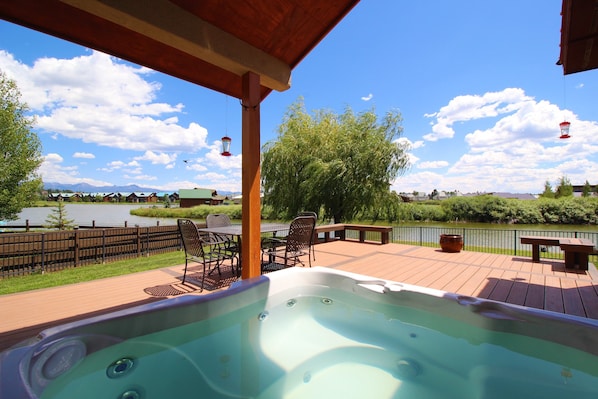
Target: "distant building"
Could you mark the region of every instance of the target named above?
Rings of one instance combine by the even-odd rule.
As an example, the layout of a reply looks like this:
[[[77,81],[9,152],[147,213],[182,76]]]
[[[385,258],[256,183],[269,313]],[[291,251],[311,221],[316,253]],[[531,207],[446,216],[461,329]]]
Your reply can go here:
[[[576,197],[581,197],[583,194],[584,189],[584,185],[573,185],[573,196]],[[589,195],[591,196],[595,196],[596,194],[596,185],[590,185],[590,191]]]
[[[132,192],[126,197],[126,201],[132,203],[153,203],[157,202],[157,197],[156,193],[155,193]]]
[[[219,205],[223,203],[224,199],[223,197],[218,196],[216,190],[203,188],[197,188],[193,189],[180,189],[179,192],[180,208],[187,208],[200,205]]]
[[[75,202],[79,202],[82,198],[82,194],[80,193],[49,193],[47,199],[49,201]]]

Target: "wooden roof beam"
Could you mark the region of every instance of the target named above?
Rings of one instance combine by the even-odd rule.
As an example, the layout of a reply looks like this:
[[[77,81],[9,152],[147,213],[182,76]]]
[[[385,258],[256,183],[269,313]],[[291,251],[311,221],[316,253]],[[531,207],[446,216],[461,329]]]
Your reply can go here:
[[[121,26],[159,42],[170,46],[240,76],[250,72],[258,74],[262,86],[279,91],[290,89],[291,69],[289,65],[234,36],[200,19],[166,0],[131,1],[113,0],[60,0],[64,3]]]

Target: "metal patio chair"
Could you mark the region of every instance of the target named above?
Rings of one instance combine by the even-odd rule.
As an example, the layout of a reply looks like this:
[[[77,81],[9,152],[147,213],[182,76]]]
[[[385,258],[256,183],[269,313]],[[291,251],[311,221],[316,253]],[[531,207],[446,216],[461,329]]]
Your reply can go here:
[[[310,268],[311,266],[311,251],[313,232],[315,225],[315,220],[313,216],[298,216],[290,223],[288,235],[285,239],[269,238],[262,240],[262,273],[289,267],[299,264],[304,265],[300,257],[307,255]],[[267,261],[263,260],[267,257]]]
[[[232,268],[234,269],[234,257],[224,251],[219,250],[218,247],[210,245],[202,239],[195,223],[189,219],[179,219],[177,221],[183,244],[185,252],[185,265],[183,278],[182,282],[185,283],[189,262],[197,262],[203,266],[201,285],[201,289],[203,292],[205,278],[206,274],[210,275],[216,269],[221,276],[220,267],[225,260],[230,259]],[[206,253],[206,246],[211,250]]]
[[[298,216],[310,216],[314,218],[314,231],[312,231],[312,235],[311,250],[314,262],[316,260],[315,255],[315,248],[314,243],[315,235],[315,226],[317,222],[317,213],[312,211],[303,211],[298,214]]]
[[[229,252],[230,255],[237,258],[237,265],[239,265],[240,253],[240,243],[235,238],[228,235],[212,233],[210,233],[210,240],[218,246],[221,251]],[[224,227],[232,225],[230,218],[227,214],[208,214],[206,218],[206,228],[220,227]]]

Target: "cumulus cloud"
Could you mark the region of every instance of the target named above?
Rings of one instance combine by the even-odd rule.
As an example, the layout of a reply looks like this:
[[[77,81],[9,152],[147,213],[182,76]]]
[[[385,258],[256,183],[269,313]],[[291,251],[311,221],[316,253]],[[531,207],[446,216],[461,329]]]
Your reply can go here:
[[[124,169],[128,171],[139,170],[140,164],[136,160],[128,162],[129,163],[125,162],[119,160],[115,161],[112,161],[108,163],[107,163],[106,167],[98,169],[105,172],[111,172]]]
[[[92,159],[96,158],[95,157],[95,155],[90,153],[80,152],[76,152],[73,154],[73,158]]]
[[[517,88],[509,88],[499,92],[489,92],[482,95],[464,95],[456,97],[443,107],[437,112],[423,115],[428,118],[435,118],[435,122],[432,123],[432,132],[423,136],[424,140],[431,141],[453,137],[455,133],[453,125],[458,122],[468,121],[483,118],[495,117],[499,115],[516,111],[530,102],[533,102],[533,98],[525,95],[524,90]]]
[[[161,164],[165,165],[170,164],[176,161],[177,154],[157,153],[153,151],[146,151],[143,156],[135,157],[134,160],[140,160],[149,161],[153,164]]]
[[[361,96],[361,100],[366,101],[366,102],[371,100],[373,98],[373,94],[371,93],[366,96],[362,97]]]
[[[45,182],[58,182],[67,184],[82,183],[86,183],[97,186],[108,186],[110,183],[103,181],[80,176],[79,171],[77,166],[71,166],[63,165],[64,159],[63,157],[56,153],[50,153],[43,157],[43,161],[38,171],[42,175]]]
[[[436,151],[440,154],[454,154],[454,160],[426,161],[416,165],[418,170],[399,177],[392,187],[398,191],[402,187],[407,187],[407,191],[431,192],[434,188],[447,191],[458,189],[463,192],[482,192],[505,191],[531,193],[541,193],[545,180],[555,184],[560,177],[566,175],[575,184],[583,184],[598,168],[598,142],[598,122],[579,119],[577,115],[545,100],[538,101],[528,96],[520,89],[506,89],[500,92],[455,97],[437,112],[425,116],[436,120],[432,134],[423,137],[428,141],[426,152]],[[433,144],[442,137],[451,137],[454,133],[453,127],[456,122],[460,123],[458,129],[464,136],[464,143]],[[572,123],[572,137],[567,140],[560,140],[558,125],[564,118]],[[449,169],[443,174],[419,170],[440,167]]]
[[[134,66],[97,51],[92,51],[88,54],[70,59],[40,58],[31,66],[19,62],[8,52],[0,50],[0,68],[18,83],[23,99],[37,116],[36,128],[41,132],[113,148],[138,151],[177,152],[192,148],[199,149],[206,148],[207,130],[196,123],[191,123],[186,126],[179,125],[176,115],[183,111],[183,104],[169,104],[155,101],[161,84],[146,79],[154,72],[146,68]]]
[[[446,161],[424,161],[426,162],[421,162],[416,166],[420,169],[437,169],[446,167],[450,164]]]

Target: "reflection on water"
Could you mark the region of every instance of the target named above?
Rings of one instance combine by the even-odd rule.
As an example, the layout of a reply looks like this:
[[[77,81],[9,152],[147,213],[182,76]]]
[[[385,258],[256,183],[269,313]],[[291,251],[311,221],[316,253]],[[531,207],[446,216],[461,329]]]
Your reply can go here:
[[[136,216],[129,213],[131,209],[135,209],[143,207],[149,207],[157,205],[132,204],[120,205],[110,204],[65,204],[66,218],[74,220],[74,224],[78,226],[91,226],[95,220],[95,226],[102,227],[124,227],[126,221],[129,228],[136,225],[143,226],[154,226],[159,222],[160,225],[172,225],[176,224],[176,219],[172,218],[157,218]],[[33,208],[25,208],[19,215],[19,219],[7,223],[8,226],[24,226],[28,219],[31,226],[44,225],[48,217],[57,208],[53,207],[35,207]]]

